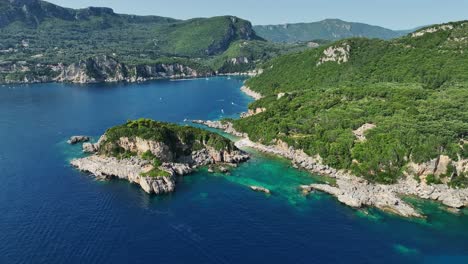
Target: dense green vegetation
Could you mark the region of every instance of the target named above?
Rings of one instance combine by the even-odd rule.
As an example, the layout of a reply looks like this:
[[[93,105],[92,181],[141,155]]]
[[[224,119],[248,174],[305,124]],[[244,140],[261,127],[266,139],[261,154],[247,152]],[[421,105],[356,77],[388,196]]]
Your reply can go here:
[[[194,151],[199,150],[206,146],[212,147],[217,150],[231,150],[235,149],[233,143],[229,140],[217,134],[204,130],[187,126],[182,126],[161,122],[154,121],[149,119],[138,119],[140,120],[129,121],[125,124],[108,129],[105,134],[107,138],[100,150],[102,154],[106,154],[114,156],[120,156],[126,153],[116,142],[122,137],[133,138],[138,137],[144,139],[163,143],[168,146],[172,152],[179,156],[189,155]],[[141,157],[150,161],[155,159],[147,153]]]
[[[254,26],[254,29],[259,36],[268,40],[276,42],[294,43],[300,41],[310,41],[316,39],[333,40],[337,40],[354,37],[361,37],[385,39],[390,39],[402,36],[411,32],[409,31],[396,31],[376,26],[369,25],[361,23],[356,23],[348,22],[337,19],[328,19],[322,21],[310,23],[303,23],[279,25]]]
[[[40,53],[44,55],[43,62],[48,58],[53,61],[66,57],[74,62],[83,56],[87,56],[91,53],[104,54],[115,53],[123,58],[146,58],[167,56],[190,57],[201,57],[214,55],[225,50],[229,45],[231,41],[242,39],[259,39],[252,30],[249,22],[238,18],[229,16],[204,19],[195,19],[184,21],[159,17],[142,17],[116,14],[109,8],[91,8],[79,10],[67,9],[42,1],[32,1],[24,11],[19,5],[10,22],[2,26],[0,32],[3,39],[0,49],[17,48],[24,45],[26,41],[29,48],[28,51],[34,54]]]
[[[263,66],[268,70],[260,77],[249,80],[248,84],[265,95],[291,91],[307,89],[311,86],[332,86],[338,84],[349,83],[353,84],[386,82],[409,83],[420,83],[429,88],[437,88],[446,82],[453,81],[468,80],[467,69],[468,54],[464,52],[468,49],[467,39],[460,41],[455,40],[468,36],[466,22],[458,22],[453,30],[443,30],[415,38],[410,36],[391,41],[363,39],[356,38],[336,42],[332,47],[350,46],[349,61],[341,64],[330,62],[318,66],[319,59],[324,56],[323,51],[329,47],[324,47],[277,58]]]
[[[32,0],[16,0],[12,3],[8,0],[0,0],[0,72],[0,80],[22,80],[26,76],[51,76],[57,73],[50,70],[50,65],[68,65],[103,55],[110,56],[118,62],[131,66],[140,65],[154,65],[167,62],[183,64],[201,72],[221,72],[244,71],[254,69],[256,64],[288,51],[295,51],[300,46],[303,50],[307,45],[284,45],[269,43],[257,36],[253,30],[250,22],[231,16],[182,20],[153,16],[140,16],[116,14],[109,8],[68,9],[44,1]],[[230,60],[246,56],[248,62],[232,66]]]
[[[243,72],[253,69],[258,65],[280,55],[302,51],[308,49],[307,43],[285,44],[277,44],[260,40],[248,41],[243,40],[232,43],[230,47],[223,53],[215,58],[212,64],[214,69],[217,69],[220,73]],[[242,61],[236,61],[236,59],[240,60]]]
[[[265,97],[251,104],[249,108],[265,107],[268,111],[251,117],[235,121],[236,128],[249,134],[252,139],[269,145],[279,139],[312,155],[320,154],[326,164],[337,168],[348,169],[373,181],[392,183],[403,173],[409,161],[419,163],[431,160],[442,154],[450,156],[454,160],[467,157],[468,115],[468,40],[468,22],[450,23],[454,28],[450,30],[441,30],[418,37],[406,37],[391,41],[360,39],[351,39],[333,43],[332,47],[350,46],[348,62],[341,63],[333,62],[318,63],[323,56],[326,47],[280,57],[265,65],[265,73],[247,82],[251,89],[261,92]],[[352,131],[369,122],[377,127],[366,132],[366,142],[358,142]],[[467,180],[466,175],[460,173],[451,180],[453,186],[464,186]],[[278,100],[278,93],[288,93]]]
[[[148,177],[162,177],[171,176],[169,175],[171,174],[166,171],[159,169],[162,164],[162,163],[151,151],[147,151],[141,155],[141,158],[145,160],[153,162],[152,163],[153,167],[154,168],[149,171],[144,173],[141,173],[141,176]]]

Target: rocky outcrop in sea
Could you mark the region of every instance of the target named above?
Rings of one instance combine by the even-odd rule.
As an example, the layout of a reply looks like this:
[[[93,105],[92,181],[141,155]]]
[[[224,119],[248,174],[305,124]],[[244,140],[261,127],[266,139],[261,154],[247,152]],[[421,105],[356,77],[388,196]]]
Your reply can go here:
[[[271,194],[271,191],[268,189],[263,187],[257,186],[250,186],[250,188],[254,191],[258,192],[262,192],[266,194]]]
[[[84,158],[72,160],[71,165],[81,171],[91,173],[99,179],[109,179],[116,178],[126,180],[132,183],[138,184],[144,191],[150,194],[163,194],[172,192],[176,189],[177,176],[182,176],[192,173],[197,167],[215,164],[235,165],[249,160],[249,155],[244,152],[237,149],[231,150],[217,150],[214,148],[206,145],[201,149],[191,151],[191,154],[181,156],[173,152],[172,148],[163,142],[145,139],[138,137],[131,138],[127,137],[122,137],[116,142],[117,146],[111,146],[122,149],[127,153],[132,153],[133,156],[129,158],[119,158],[107,155],[102,153],[103,148],[109,147],[105,144],[108,137],[104,134],[96,144],[88,143],[83,143],[83,151],[93,155]],[[145,152],[154,157],[154,158],[147,160],[143,158]],[[157,159],[163,163],[157,167],[151,159]],[[179,148],[188,150],[189,146],[179,146]]]
[[[134,157],[129,159],[118,159],[114,157],[108,157],[96,155],[92,155],[92,156],[80,159],[71,160],[71,165],[75,167],[81,171],[88,172],[94,175],[99,179],[104,179],[106,180],[116,178],[129,181],[129,182],[138,184],[146,192],[152,194],[163,194],[172,192],[175,190],[176,174],[175,170],[170,172],[170,176],[152,177],[145,177],[143,173],[149,171],[152,167],[149,161],[142,160]],[[179,174],[179,170],[177,170],[177,175],[184,175],[183,173],[192,171],[188,169]],[[164,164],[168,167],[179,166],[175,164]]]
[[[88,142],[90,139],[90,137],[86,136],[72,136],[67,142],[67,143],[72,145],[83,142]]]

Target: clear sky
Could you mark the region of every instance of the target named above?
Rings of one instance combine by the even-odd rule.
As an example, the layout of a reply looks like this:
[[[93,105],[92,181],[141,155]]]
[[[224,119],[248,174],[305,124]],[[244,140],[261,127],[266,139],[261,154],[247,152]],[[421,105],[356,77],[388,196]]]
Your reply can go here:
[[[81,8],[91,6],[103,6],[113,8],[116,12],[121,13],[144,15],[156,15],[184,19],[196,17],[206,17],[222,15],[234,15],[249,20],[254,24],[278,24],[300,22],[311,22],[329,18],[337,18],[352,22],[362,22],[382,26],[393,29],[408,29],[423,25],[468,19],[468,0],[48,0],[65,7]]]

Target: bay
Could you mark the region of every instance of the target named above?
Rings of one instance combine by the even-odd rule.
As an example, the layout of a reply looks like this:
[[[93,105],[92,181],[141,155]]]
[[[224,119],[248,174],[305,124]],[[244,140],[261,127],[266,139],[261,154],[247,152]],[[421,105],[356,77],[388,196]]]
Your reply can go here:
[[[61,84],[12,85],[0,86],[0,263],[276,263],[468,263],[468,219],[466,210],[460,215],[449,214],[439,204],[413,200],[429,217],[424,220],[404,219],[372,209],[357,211],[342,205],[332,197],[318,193],[305,197],[299,191],[297,186],[322,180],[292,167],[288,161],[252,151],[253,159],[227,175],[208,174],[205,169],[179,180],[176,192],[170,195],[158,197],[147,195],[136,186],[123,181],[98,182],[88,175],[76,171],[67,164],[70,159],[82,155],[79,146],[68,146],[65,141],[72,135],[90,135],[96,139],[109,127],[140,117],[183,124],[185,119],[217,119],[225,117],[238,117],[252,100],[239,91],[244,78],[217,78],[173,81],[158,81],[136,84],[101,84],[83,85]],[[250,191],[248,185],[258,185],[272,189],[270,196]]]

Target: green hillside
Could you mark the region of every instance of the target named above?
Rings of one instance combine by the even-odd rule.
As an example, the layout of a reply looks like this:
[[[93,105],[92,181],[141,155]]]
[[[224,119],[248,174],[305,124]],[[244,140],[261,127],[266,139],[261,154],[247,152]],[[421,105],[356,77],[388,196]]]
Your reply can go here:
[[[98,63],[96,58],[104,56],[112,59],[103,63],[102,67],[111,69],[114,64],[119,63],[120,68],[133,69],[136,65],[155,67],[162,63],[170,63],[176,66],[185,65],[200,73],[205,73],[218,71],[224,72],[253,70],[257,64],[289,51],[304,50],[307,44],[285,45],[269,43],[256,35],[250,22],[231,16],[182,20],[153,16],[140,16],[116,14],[112,9],[92,7],[83,9],[74,9],[64,8],[44,1],[34,0],[0,0],[0,74],[0,82],[22,82],[34,80],[49,81],[57,77],[65,66],[79,63],[88,65]],[[240,47],[238,43],[247,43]],[[78,64],[75,68],[81,68]]]
[[[255,26],[254,29],[259,36],[268,40],[276,42],[283,42],[290,43],[302,41],[308,41],[316,39],[333,40],[337,40],[354,37],[360,37],[386,39],[391,39],[406,35],[410,31],[396,31],[377,26],[367,25],[369,24],[347,22],[337,19],[327,19],[322,21],[310,23],[301,23],[293,24],[275,25]]]
[[[311,155],[319,154],[327,164],[337,168],[349,169],[374,181],[392,183],[401,175],[410,161],[425,162],[444,154],[455,160],[468,157],[468,83],[468,22],[464,21],[425,28],[411,35],[391,41],[360,39],[342,40],[329,46],[277,58],[265,65],[263,74],[248,81],[247,86],[263,94],[264,98],[253,103],[249,108],[265,107],[268,111],[251,117],[235,121],[236,128],[249,134],[252,139],[270,145],[279,138],[297,148],[301,148]],[[377,127],[366,132],[366,142],[357,142],[353,131],[365,124],[372,124]],[[466,185],[468,181],[464,174],[450,175],[454,185]],[[282,97],[277,95],[281,93],[287,93]]]
[[[3,40],[0,44],[1,50],[23,48],[26,41],[29,48],[25,51],[19,50],[15,55],[19,58],[41,53],[45,56],[41,59],[46,62],[64,58],[74,61],[90,54],[96,54],[112,52],[123,58],[124,63],[128,58],[151,58],[164,56],[201,57],[215,55],[226,50],[232,41],[259,39],[252,30],[250,23],[235,17],[218,17],[206,19],[195,19],[184,21],[152,16],[144,17],[115,14],[110,8],[91,8],[76,10],[63,8],[43,1],[27,1],[31,4],[17,6],[12,4],[7,11],[2,11],[2,19],[0,31]],[[64,56],[59,55],[66,52]]]

